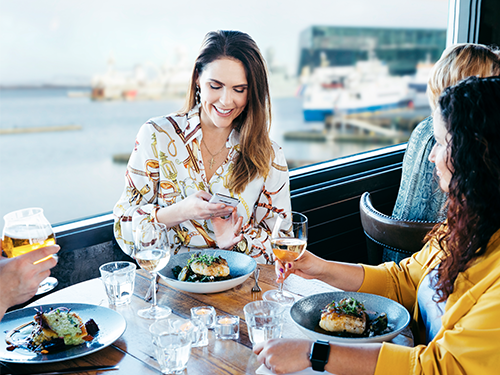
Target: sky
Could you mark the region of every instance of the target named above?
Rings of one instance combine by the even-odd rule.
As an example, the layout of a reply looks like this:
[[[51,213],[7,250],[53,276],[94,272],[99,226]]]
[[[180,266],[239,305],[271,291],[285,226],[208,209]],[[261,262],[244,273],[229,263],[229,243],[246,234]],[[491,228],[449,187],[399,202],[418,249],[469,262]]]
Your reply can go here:
[[[179,50],[192,65],[204,36],[208,31],[220,29],[233,29],[246,32],[254,38],[264,55],[272,47],[277,64],[285,65],[290,73],[295,73],[298,62],[300,32],[313,25],[396,27],[446,29],[447,24],[448,0],[250,0],[245,2],[238,0],[141,0],[0,0],[0,85],[56,83],[68,83],[89,84],[92,76],[106,71],[109,58],[113,59],[116,69],[124,71],[131,70],[135,65],[149,63],[159,66],[176,63],[179,58]]]

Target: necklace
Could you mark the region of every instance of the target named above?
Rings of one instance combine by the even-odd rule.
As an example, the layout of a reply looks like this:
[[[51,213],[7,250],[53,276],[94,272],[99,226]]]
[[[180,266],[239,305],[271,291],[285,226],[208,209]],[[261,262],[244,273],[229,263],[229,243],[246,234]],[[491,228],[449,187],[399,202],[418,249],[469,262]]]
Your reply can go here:
[[[222,152],[222,150],[226,148],[226,146],[225,141],[222,147],[216,154],[212,154],[208,148],[204,140],[204,138],[202,138],[202,142],[204,145],[207,151],[211,156],[211,159],[209,163],[210,164],[209,167],[210,171],[213,167],[214,159],[216,156]]]

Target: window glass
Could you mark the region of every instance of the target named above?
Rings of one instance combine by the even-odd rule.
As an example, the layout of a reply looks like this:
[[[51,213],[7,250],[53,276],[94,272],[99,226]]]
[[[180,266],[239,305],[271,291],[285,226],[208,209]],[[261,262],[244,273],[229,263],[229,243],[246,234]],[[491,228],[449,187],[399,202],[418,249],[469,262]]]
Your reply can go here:
[[[290,169],[406,141],[414,125],[430,113],[423,92],[428,68],[440,55],[445,46],[448,0],[354,0],[308,0],[231,2],[219,0],[206,1],[54,0],[28,0],[19,2],[0,2],[0,196],[0,215],[29,206],[44,207],[46,217],[54,224],[110,212],[124,187],[125,162],[133,147],[138,128],[149,118],[170,113],[180,109],[194,59],[206,32],[218,29],[236,29],[249,33],[260,47],[270,69],[273,112],[271,137],[283,147]]]

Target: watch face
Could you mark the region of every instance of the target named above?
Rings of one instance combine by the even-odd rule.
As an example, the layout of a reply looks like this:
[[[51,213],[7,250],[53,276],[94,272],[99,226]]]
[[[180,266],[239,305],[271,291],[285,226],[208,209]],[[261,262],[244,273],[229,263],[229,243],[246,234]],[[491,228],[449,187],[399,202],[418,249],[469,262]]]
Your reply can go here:
[[[326,361],[328,357],[330,348],[329,344],[325,342],[323,343],[316,342],[313,347],[313,351],[310,358],[318,360]]]

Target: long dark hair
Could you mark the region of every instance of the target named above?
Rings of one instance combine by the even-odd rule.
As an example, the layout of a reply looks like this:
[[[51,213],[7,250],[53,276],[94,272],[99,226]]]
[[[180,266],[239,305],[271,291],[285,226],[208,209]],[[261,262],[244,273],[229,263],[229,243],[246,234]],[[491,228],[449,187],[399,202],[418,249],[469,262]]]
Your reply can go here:
[[[229,188],[236,193],[241,193],[250,181],[259,176],[265,177],[269,173],[273,151],[269,133],[271,118],[271,107],[268,74],[265,62],[256,43],[248,34],[238,31],[220,30],[209,32],[205,37],[199,54],[195,62],[184,107],[180,113],[185,114],[196,105],[196,81],[208,64],[222,58],[236,59],[242,63],[244,67],[248,84],[248,101],[244,110],[234,121],[233,125],[240,133],[240,151],[236,159],[229,181]]]
[[[437,273],[436,288],[439,301],[445,301],[454,289],[454,284],[459,274],[465,271],[480,257],[485,253],[488,242],[494,233],[500,229],[500,116],[498,110],[500,99],[500,77],[491,77],[487,78],[469,77],[456,85],[446,89],[439,100],[439,110],[447,130],[451,136],[451,142],[447,145],[450,149],[450,161],[452,168],[452,177],[449,185],[448,214],[447,224],[437,232],[438,242],[445,255]]]

